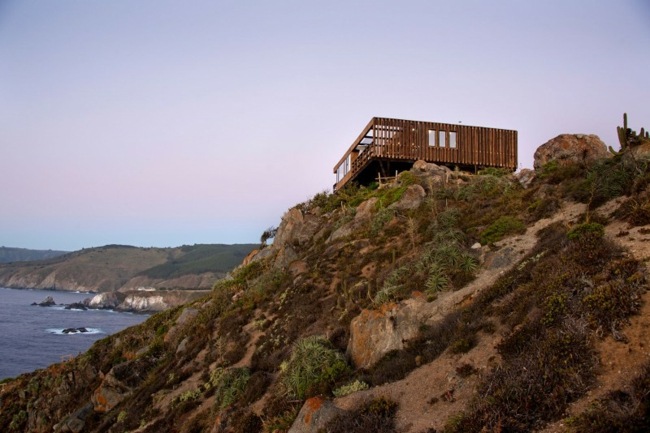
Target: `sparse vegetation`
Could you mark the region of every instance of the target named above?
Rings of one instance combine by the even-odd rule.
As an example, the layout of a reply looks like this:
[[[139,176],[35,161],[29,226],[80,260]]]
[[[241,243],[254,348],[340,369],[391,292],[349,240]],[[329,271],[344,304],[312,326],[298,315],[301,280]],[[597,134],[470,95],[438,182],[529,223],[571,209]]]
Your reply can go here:
[[[49,429],[62,418],[55,410],[76,408],[110,376],[132,391],[106,414],[95,414],[86,420],[87,431],[176,431],[184,433],[216,430],[243,433],[288,431],[306,398],[317,395],[357,400],[357,409],[331,420],[324,432],[395,432],[397,404],[385,398],[363,401],[380,390],[360,391],[405,378],[416,368],[440,359],[461,361],[449,367],[449,377],[475,389],[477,396],[446,421],[445,432],[534,431],[565,416],[568,405],[588,394],[600,373],[596,342],[606,337],[623,343],[634,336],[625,331],[630,317],[638,312],[648,286],[644,266],[605,236],[607,224],[619,220],[635,226],[648,224],[648,185],[650,181],[646,162],[623,155],[589,165],[563,165],[550,161],[525,190],[509,173],[488,169],[476,177],[456,172],[437,184],[420,172],[403,172],[392,185],[348,186],[335,194],[322,192],[298,207],[304,220],[295,224],[300,234],[283,245],[270,245],[247,265],[236,268],[206,296],[186,306],[155,315],[139,326],[96,343],[86,354],[42,372],[0,383],[0,428],[24,432],[32,412],[38,410],[38,422]],[[467,286],[507,237],[523,233],[532,222],[554,215],[569,199],[588,205],[583,216],[550,224],[538,233],[537,245],[527,255],[518,256],[493,284],[466,296],[454,307],[440,308],[441,316],[420,325],[418,335],[365,370],[352,370],[344,355],[350,336],[350,322],[364,309],[382,308],[386,302],[401,302],[418,292],[418,302],[433,310],[443,304],[424,304],[460,294],[451,292]],[[596,402],[592,408],[568,420],[574,432],[645,431],[648,425],[648,367],[634,380]],[[405,209],[392,205],[401,199],[409,186],[418,184],[427,194],[417,209]],[[427,397],[434,411],[458,397],[437,392]],[[496,356],[490,361],[476,359],[487,337]],[[609,199],[625,196],[614,213],[595,208]],[[63,402],[53,410],[42,402],[55,395]],[[178,260],[167,272],[168,276],[184,267]],[[365,219],[358,214],[357,206],[372,198],[364,207]],[[329,236],[341,227],[349,231],[337,238]],[[203,254],[189,246],[185,254]],[[483,248],[471,248],[478,241]]]
[[[337,379],[348,370],[348,366],[343,355],[334,350],[326,339],[318,336],[312,336],[300,340],[294,345],[292,353],[287,363],[282,366],[283,382],[290,396],[301,399],[318,394],[327,393],[332,387]]]
[[[525,230],[525,226],[520,220],[515,217],[509,216],[501,216],[489,226],[481,232],[480,238],[482,244],[491,244],[500,240],[507,235],[515,233],[520,233]]]
[[[368,384],[364,382],[359,380],[354,381],[349,383],[341,386],[333,391],[333,395],[336,397],[342,397],[351,394],[355,392],[361,391],[369,388]]]
[[[586,411],[579,415],[568,419],[569,431],[573,433],[608,433],[612,432],[625,433],[638,433],[650,431],[650,364],[646,364],[638,375],[623,389],[613,390],[590,406]]]
[[[384,397],[381,397],[368,402],[358,409],[336,417],[325,426],[324,431],[328,433],[396,433],[394,419],[398,406],[396,403]]]

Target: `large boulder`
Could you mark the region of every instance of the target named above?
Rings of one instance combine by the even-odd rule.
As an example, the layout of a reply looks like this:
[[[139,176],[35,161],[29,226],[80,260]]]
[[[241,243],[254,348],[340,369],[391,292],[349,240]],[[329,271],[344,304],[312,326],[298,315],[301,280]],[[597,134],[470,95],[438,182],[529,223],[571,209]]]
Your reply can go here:
[[[305,214],[299,209],[295,207],[285,213],[279,226],[272,245],[277,249],[287,245],[301,245],[307,242],[311,239],[321,226],[321,221],[317,216],[309,213]]]
[[[423,187],[417,184],[415,184],[407,187],[402,196],[398,201],[390,205],[389,208],[400,210],[409,210],[418,208],[426,196],[426,192]]]
[[[147,377],[152,368],[156,365],[156,359],[152,357],[143,356],[145,357],[136,358],[113,366],[109,372],[104,375],[100,373],[101,383],[94,391],[91,397],[91,401],[95,412],[102,413],[108,412],[130,395]]]
[[[362,229],[372,218],[372,217],[376,212],[378,199],[375,196],[358,205],[355,212],[355,217],[351,220],[335,230],[329,237],[328,242],[334,241],[345,238]]]
[[[87,418],[92,415],[94,407],[92,403],[88,403],[80,409],[76,411],[69,416],[62,422],[58,424],[53,428],[56,433],[79,433],[83,431]]]
[[[382,305],[378,310],[364,310],[356,317],[352,321],[350,325],[350,338],[347,351],[355,367],[360,368],[369,368],[390,351],[403,349],[408,341],[418,336],[421,325],[428,319],[430,312],[426,302],[423,298],[417,297],[403,302],[399,305],[392,303]]]
[[[534,169],[539,170],[550,161],[555,161],[561,165],[588,163],[598,159],[608,158],[612,156],[605,144],[597,135],[574,134],[561,134],[542,145],[534,152]]]
[[[113,368],[109,373],[105,375],[99,387],[95,389],[91,397],[91,401],[95,412],[104,413],[109,411],[132,393],[132,388],[127,385],[116,377]]]
[[[317,396],[307,400],[304,404],[288,433],[317,433],[322,431],[326,424],[340,414],[345,412],[341,409],[336,407],[332,402],[321,397]]]
[[[281,267],[286,267],[292,262],[298,258],[294,247],[306,244],[312,240],[322,227],[322,222],[318,216],[310,213],[304,213],[296,206],[285,213],[279,226],[272,245],[268,248],[264,248],[254,256],[254,260],[259,260],[271,256],[275,253],[275,265]]]

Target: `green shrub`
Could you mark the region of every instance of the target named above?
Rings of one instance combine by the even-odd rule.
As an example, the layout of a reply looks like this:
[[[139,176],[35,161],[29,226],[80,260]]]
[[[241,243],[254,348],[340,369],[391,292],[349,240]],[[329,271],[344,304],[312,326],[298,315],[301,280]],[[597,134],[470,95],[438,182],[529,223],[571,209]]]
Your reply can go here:
[[[370,223],[370,236],[374,238],[378,235],[388,222],[389,222],[394,218],[395,214],[394,210],[390,209],[384,207],[384,208],[379,209],[373,217]]]
[[[583,223],[575,226],[571,229],[567,235],[570,240],[575,240],[586,236],[600,238],[604,237],[604,228],[601,224],[597,223]]]
[[[433,263],[429,268],[429,274],[426,281],[425,285],[427,294],[432,295],[438,292],[445,290],[449,285],[449,280],[446,275],[443,267],[436,263]]]
[[[483,169],[478,172],[478,175],[490,176],[499,177],[503,177],[508,175],[512,173],[512,171],[508,169],[502,168],[490,167],[488,167]]]
[[[210,380],[205,385],[206,390],[214,390],[215,396],[215,408],[223,409],[236,402],[243,393],[251,376],[250,372],[248,368],[233,368],[227,369],[221,368],[217,368],[210,373]]]
[[[360,391],[365,390],[369,388],[368,384],[364,382],[359,380],[355,380],[355,381],[342,386],[338,388],[333,391],[333,395],[336,397],[341,397]]]
[[[412,274],[412,270],[410,266],[403,266],[397,268],[391,272],[384,282],[381,289],[378,291],[373,300],[376,305],[381,305],[387,302],[400,300],[407,296],[411,291],[410,285]]]
[[[552,160],[545,164],[542,168],[538,175],[539,178],[551,184],[558,184],[570,180],[581,178],[584,176],[585,170],[583,166],[576,164],[559,164],[557,160]]]
[[[525,226],[518,218],[511,216],[501,216],[487,228],[480,233],[481,244],[491,244],[498,241],[508,234],[520,233],[525,231]]]
[[[289,394],[293,397],[300,399],[312,396],[316,394],[329,392],[336,380],[348,370],[348,366],[343,355],[332,348],[328,340],[320,336],[311,336],[298,341],[294,344],[291,356],[288,362],[284,363],[281,367],[283,371],[283,382]]]

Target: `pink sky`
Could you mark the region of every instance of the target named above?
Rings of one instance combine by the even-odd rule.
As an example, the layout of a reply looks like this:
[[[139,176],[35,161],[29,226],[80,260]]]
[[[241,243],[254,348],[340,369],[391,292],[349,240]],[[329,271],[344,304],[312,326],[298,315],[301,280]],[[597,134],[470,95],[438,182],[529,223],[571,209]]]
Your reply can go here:
[[[650,127],[650,7],[646,1],[417,1],[190,1],[140,0],[136,1],[0,0],[0,157],[3,179],[0,191],[0,246],[71,250],[113,243],[160,247],[186,244],[257,242],[264,228],[278,224],[286,209],[324,190],[330,190],[334,180],[332,167],[372,116],[377,116],[518,129],[521,167],[532,167],[532,153],[541,144],[561,133],[597,133],[606,143],[616,146],[615,129],[627,110],[632,128]]]

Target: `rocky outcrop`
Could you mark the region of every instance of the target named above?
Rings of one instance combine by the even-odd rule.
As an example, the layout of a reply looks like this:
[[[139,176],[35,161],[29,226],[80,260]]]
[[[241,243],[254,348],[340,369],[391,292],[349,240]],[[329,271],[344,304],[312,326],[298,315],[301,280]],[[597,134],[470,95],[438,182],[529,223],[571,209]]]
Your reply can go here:
[[[535,178],[535,171],[530,169],[522,169],[522,170],[515,174],[514,176],[517,181],[525,188],[528,188],[532,183]]]
[[[611,153],[607,149],[605,143],[601,141],[599,137],[595,135],[575,134],[562,134],[545,143],[536,150],[534,154],[534,169],[539,170],[550,161],[556,161],[559,165],[574,164],[586,164],[598,159],[611,157]]]
[[[448,167],[427,162],[423,160],[417,160],[413,165],[412,170],[417,174],[425,174],[435,179],[432,180],[441,180],[443,183],[451,172],[451,171]]]
[[[369,368],[390,351],[403,349],[406,343],[417,336],[421,325],[427,320],[428,310],[426,301],[419,296],[399,304],[392,303],[383,305],[379,310],[363,310],[360,315],[354,318],[350,325],[350,338],[348,346],[348,354],[356,368]]]
[[[396,202],[389,206],[390,209],[403,210],[409,210],[418,208],[426,196],[426,193],[423,187],[417,184],[415,184],[407,187],[407,188],[401,198]]]
[[[328,240],[330,242],[342,239],[351,235],[369,222],[372,217],[376,212],[378,199],[374,197],[359,204],[356,209],[354,218],[350,221],[333,231]]]
[[[110,410],[118,404],[131,393],[132,389],[127,385],[116,377],[116,368],[124,369],[124,367],[121,363],[119,366],[115,367],[105,375],[101,384],[93,393],[91,399],[93,406],[95,412],[104,413]]]
[[[146,378],[148,373],[155,364],[155,359],[145,355],[132,360],[123,362],[112,367],[109,372],[104,375],[100,372],[101,384],[92,392],[91,401],[95,412],[102,413],[108,412],[131,394]],[[143,347],[142,352],[147,351]]]
[[[56,305],[56,303],[53,298],[52,296],[47,296],[42,302],[38,303],[32,303],[32,305],[35,305],[43,307],[47,307],[51,306]]]
[[[273,243],[273,247],[280,248],[289,246],[292,244],[299,245],[303,245],[311,240],[320,227],[320,221],[318,217],[310,213],[304,213],[296,206],[285,213],[279,226]]]
[[[305,402],[292,426],[287,433],[318,433],[324,428],[328,422],[345,411],[336,407],[331,401],[319,396],[309,399]]]
[[[102,309],[115,309],[123,301],[125,297],[122,293],[116,292],[107,292],[98,294],[88,300],[87,305],[89,308]]]
[[[84,406],[78,410],[73,413],[63,421],[54,427],[54,431],[58,433],[79,433],[83,431],[87,419],[93,412],[93,403],[88,403]]]
[[[140,296],[131,294],[127,296],[123,302],[117,307],[118,310],[127,311],[151,312],[162,311],[168,308],[169,306],[165,301],[164,297],[160,295],[148,296]]]
[[[292,262],[298,259],[297,248],[312,241],[321,228],[322,222],[318,216],[312,213],[304,213],[297,206],[287,211],[283,216],[280,224],[278,228],[272,244],[256,252],[252,252],[246,259],[247,263],[254,261],[263,259],[274,256],[275,265],[282,268],[289,266]]]
[[[145,312],[156,312],[180,305],[204,295],[207,292],[203,290],[192,290],[148,291],[142,290],[124,293],[122,292],[109,292],[98,294],[91,298],[85,300],[84,305],[89,308],[96,309],[112,309],[120,311]]]

